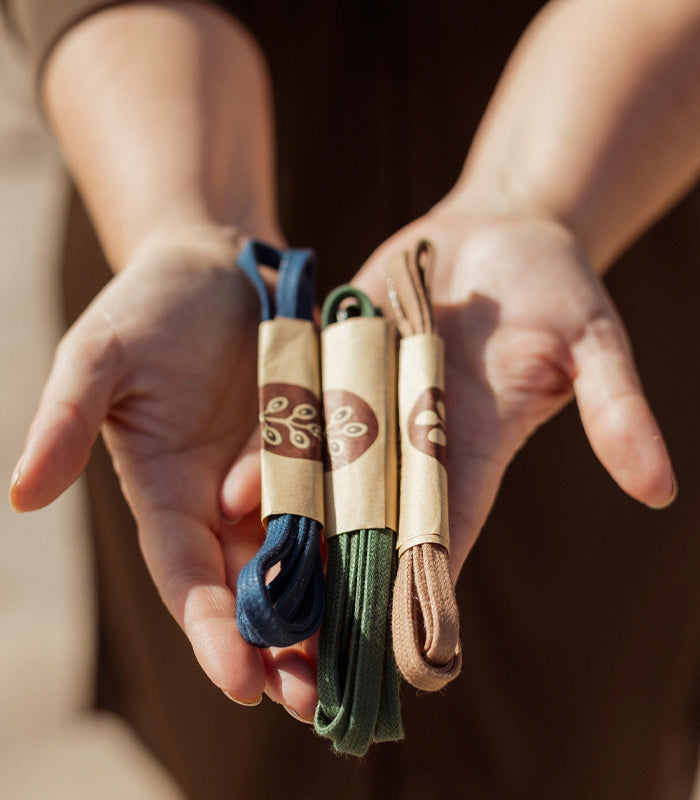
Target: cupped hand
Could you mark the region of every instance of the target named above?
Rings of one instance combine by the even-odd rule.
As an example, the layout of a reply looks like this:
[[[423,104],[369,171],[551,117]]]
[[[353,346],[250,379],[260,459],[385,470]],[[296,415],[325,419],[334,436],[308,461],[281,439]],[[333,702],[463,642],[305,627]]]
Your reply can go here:
[[[220,506],[221,489],[230,468],[257,440],[256,350],[259,300],[234,262],[242,240],[233,232],[219,230],[148,244],[103,290],[61,341],[12,484],[11,501],[21,511],[40,508],[58,497],[81,473],[101,429],[126,496],[136,520],[143,554],[163,601],[190,639],[198,661],[213,682],[234,699],[252,705],[264,691],[303,719],[312,719],[316,698],[314,658],[308,645],[262,651],[245,644],[236,627],[234,591],[239,570],[255,554],[263,538],[256,491],[255,459],[242,459],[237,472],[244,488],[238,504],[248,512],[238,520],[229,519]]]
[[[432,290],[436,328],[445,340],[452,570],[455,580],[487,517],[508,464],[535,429],[562,408],[575,395],[584,429],[595,453],[617,483],[631,496],[655,509],[668,505],[675,496],[676,484],[664,442],[641,387],[624,328],[600,280],[571,233],[557,222],[537,217],[474,219],[445,203],[387,240],[371,257],[355,279],[377,303],[386,305],[385,265],[404,250],[413,251],[420,239],[430,239],[436,250]]]

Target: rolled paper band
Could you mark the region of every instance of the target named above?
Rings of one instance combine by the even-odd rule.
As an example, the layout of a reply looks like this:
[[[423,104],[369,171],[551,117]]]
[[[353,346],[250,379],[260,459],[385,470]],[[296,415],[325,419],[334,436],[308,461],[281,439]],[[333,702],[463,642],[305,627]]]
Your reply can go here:
[[[326,495],[326,537],[366,528],[396,530],[397,520],[396,500],[397,494],[396,419],[395,391],[396,377],[396,339],[394,329],[385,319],[378,317],[358,317],[327,327],[321,336],[324,411],[328,452],[325,481]]]
[[[401,441],[401,482],[399,524],[397,546],[400,556],[408,548],[425,543],[439,544],[449,551],[449,528],[447,495],[445,406],[444,397],[444,343],[438,335],[425,333],[414,335],[401,340],[399,352],[399,380],[398,389],[399,425]]]
[[[318,335],[311,321],[279,317],[273,320],[262,322],[259,328],[259,374],[261,441],[261,517],[265,527],[271,515],[292,514],[316,520],[322,525],[324,520],[322,434]]]

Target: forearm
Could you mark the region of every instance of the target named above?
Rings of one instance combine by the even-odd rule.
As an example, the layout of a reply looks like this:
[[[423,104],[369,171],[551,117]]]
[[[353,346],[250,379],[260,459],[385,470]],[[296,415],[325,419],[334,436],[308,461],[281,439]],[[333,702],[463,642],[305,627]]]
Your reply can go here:
[[[476,136],[452,199],[475,215],[543,215],[560,221],[574,232],[599,270],[605,269],[616,255],[692,186],[700,170],[700,5],[694,0],[561,0],[549,4],[530,26],[510,60]]]
[[[86,202],[113,268],[119,270],[142,244],[154,236],[177,235],[179,231],[214,224],[235,224],[261,236],[276,239],[271,106],[267,74],[262,57],[244,29],[218,10],[200,3],[136,3],[111,6],[84,20],[63,37],[51,55],[43,74],[42,90],[46,112],[72,174]]]

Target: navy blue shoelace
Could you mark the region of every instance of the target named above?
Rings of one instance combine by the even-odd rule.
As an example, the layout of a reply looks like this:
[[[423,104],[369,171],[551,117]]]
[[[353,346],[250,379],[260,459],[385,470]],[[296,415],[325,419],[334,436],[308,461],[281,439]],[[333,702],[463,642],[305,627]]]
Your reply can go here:
[[[256,556],[240,571],[237,588],[237,623],[240,633],[247,642],[257,647],[287,646],[306,639],[319,629],[325,610],[325,586],[320,548],[322,525],[316,520],[294,514],[275,514],[268,518],[266,538]],[[251,281],[260,296],[263,321],[279,317],[312,320],[314,301],[314,286],[315,257],[312,251],[292,249],[282,251],[252,240],[241,253],[238,259],[239,266]],[[259,271],[259,264],[278,270],[279,278],[274,298],[269,292]],[[280,571],[267,583],[268,573],[277,566]]]

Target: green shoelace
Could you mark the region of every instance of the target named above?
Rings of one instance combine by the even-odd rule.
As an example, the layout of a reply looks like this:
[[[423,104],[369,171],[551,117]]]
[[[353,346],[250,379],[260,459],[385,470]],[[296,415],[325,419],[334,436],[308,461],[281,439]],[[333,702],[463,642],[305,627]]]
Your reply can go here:
[[[320,631],[318,661],[318,703],[315,715],[315,731],[331,740],[336,752],[363,756],[373,742],[403,739],[399,693],[399,678],[392,647],[390,621],[391,593],[397,565],[395,532],[389,528],[379,529],[364,528],[331,536],[327,541],[326,614]],[[322,328],[341,322],[347,316],[375,317],[379,314],[366,296],[358,290],[346,286],[337,288],[327,299],[322,314]],[[341,306],[348,297],[354,302],[349,310],[341,310]]]

